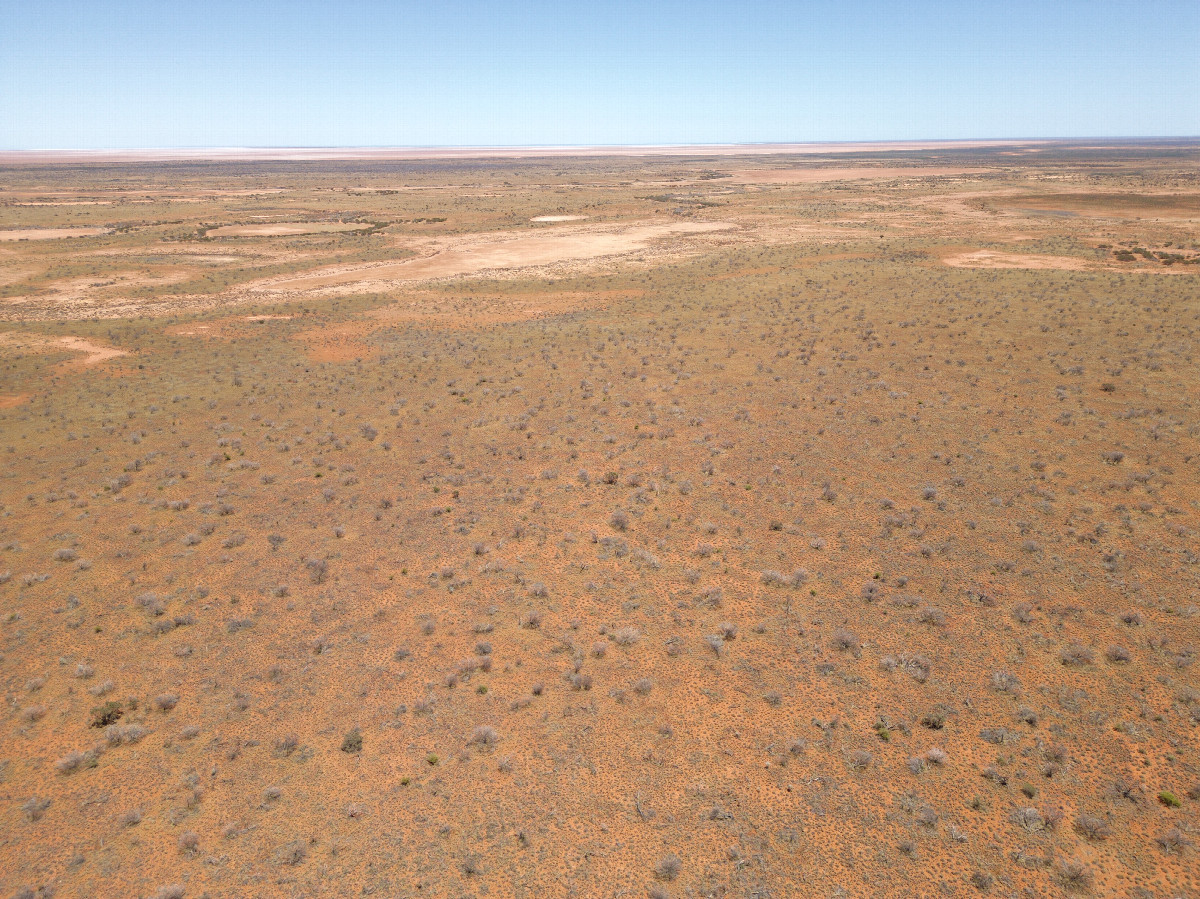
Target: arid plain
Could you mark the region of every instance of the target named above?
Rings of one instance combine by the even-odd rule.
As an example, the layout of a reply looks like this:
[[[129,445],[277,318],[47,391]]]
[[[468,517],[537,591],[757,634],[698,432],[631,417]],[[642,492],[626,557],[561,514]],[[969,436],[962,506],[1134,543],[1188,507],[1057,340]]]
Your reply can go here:
[[[1200,145],[1166,142],[925,146],[462,158],[64,159],[10,155],[0,161],[0,551],[0,895],[22,897],[471,897],[1200,896]]]

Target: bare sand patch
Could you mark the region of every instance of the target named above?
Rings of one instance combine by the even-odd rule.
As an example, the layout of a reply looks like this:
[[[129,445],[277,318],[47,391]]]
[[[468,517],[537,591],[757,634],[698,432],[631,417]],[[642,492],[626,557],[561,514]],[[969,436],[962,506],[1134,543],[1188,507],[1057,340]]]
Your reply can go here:
[[[83,354],[83,358],[74,360],[67,364],[84,367],[92,366],[118,357],[129,355],[127,351],[94,343],[85,338],[74,336],[53,337],[35,334],[21,334],[10,332],[0,332],[0,349],[9,349],[26,352],[47,353],[66,351]]]
[[[9,204],[14,207],[49,207],[72,206],[109,205],[115,205],[115,201],[103,200],[57,200],[55,201],[42,201],[16,202]]]
[[[990,169],[949,167],[865,167],[827,167],[772,169],[756,169],[744,170],[733,173],[732,183],[775,184],[814,183],[848,180],[889,179],[940,177],[988,173]]]
[[[95,344],[84,338],[70,336],[56,339],[57,345],[74,352],[83,353],[85,357],[79,361],[81,365],[89,366],[123,356],[128,355],[127,351]]]
[[[307,275],[265,282],[251,289],[259,291],[304,291],[375,282],[415,281],[481,273],[487,271],[541,266],[630,253],[646,249],[654,241],[672,237],[704,234],[736,227],[726,222],[670,222],[641,224],[614,228],[548,232],[534,235],[493,235],[437,249],[430,255],[397,263],[333,269]]]
[[[30,268],[13,268],[6,270],[0,270],[0,286],[19,283],[29,277],[38,274],[38,269]]]
[[[268,194],[279,194],[288,192],[288,188],[249,188],[237,190],[215,189],[203,189],[191,191],[192,195],[203,197],[250,197]],[[147,193],[170,194],[167,190]]]
[[[212,332],[212,326],[208,324],[196,324],[181,327],[179,326],[168,328],[166,333],[175,336],[188,336],[192,337],[209,336],[215,336]]]
[[[585,220],[589,216],[581,215],[543,215],[531,218],[530,222],[542,223],[564,222]]]
[[[83,227],[79,228],[39,228],[8,230],[0,230],[0,242],[59,239],[92,236],[109,233],[109,229],[101,227]]]
[[[18,394],[0,395],[0,409],[6,409],[18,406],[28,401],[31,396],[26,393]]]
[[[942,263],[951,267],[985,269],[1017,269],[1083,271],[1120,271],[1143,274],[1178,275],[1188,276],[1193,275],[1192,266],[1166,266],[1155,263],[1151,264],[1132,265],[1128,263],[1115,263],[1110,259],[1093,261],[1082,258],[1044,254],[1025,254],[1001,252],[990,250],[977,250],[951,253],[942,257]]]
[[[234,225],[224,226],[207,231],[207,237],[243,237],[288,236],[318,233],[337,233],[370,229],[372,224],[353,222],[346,223],[338,222],[301,223],[281,223]]]
[[[1074,257],[1048,255],[1007,253],[989,250],[979,250],[954,254],[943,257],[942,262],[948,266],[965,268],[1000,269],[1018,268],[1044,270],[1086,270],[1094,267],[1085,260]]]
[[[186,270],[178,269],[155,276],[145,275],[135,269],[111,270],[98,282],[96,276],[55,280],[46,285],[41,291],[8,297],[3,300],[3,305],[11,310],[52,307],[69,316],[75,313],[93,314],[97,309],[110,310],[123,301],[111,297],[111,291],[172,284],[185,280],[189,276]]]
[[[195,252],[165,253],[138,255],[125,252],[97,254],[108,257],[129,259],[130,263],[156,265],[220,265],[241,263],[263,257],[256,254],[237,255],[226,253],[213,253],[199,251]]]

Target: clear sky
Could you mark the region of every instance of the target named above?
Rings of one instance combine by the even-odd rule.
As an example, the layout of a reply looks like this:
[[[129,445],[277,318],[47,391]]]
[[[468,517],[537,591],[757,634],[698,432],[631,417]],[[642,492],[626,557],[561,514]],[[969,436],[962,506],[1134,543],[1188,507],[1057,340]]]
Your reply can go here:
[[[580,145],[1027,137],[1192,136],[1200,134],[1200,0],[1122,2],[1059,0],[831,2],[662,2],[429,0],[425,2],[196,0],[0,0],[0,149],[243,146]]]

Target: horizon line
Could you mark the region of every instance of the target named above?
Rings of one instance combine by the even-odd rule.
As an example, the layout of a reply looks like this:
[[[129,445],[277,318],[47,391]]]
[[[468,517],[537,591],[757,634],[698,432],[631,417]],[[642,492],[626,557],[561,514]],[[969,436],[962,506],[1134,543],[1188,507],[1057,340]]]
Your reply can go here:
[[[390,159],[517,158],[592,156],[688,155],[718,152],[722,155],[815,154],[825,152],[842,152],[956,149],[982,149],[996,147],[1061,145],[1088,142],[1108,145],[1135,142],[1200,142],[1200,136],[1181,135],[918,139],[845,141],[755,142],[587,144],[367,145],[279,145],[0,149],[0,162],[106,161],[111,160],[145,161],[222,160],[283,160],[306,161],[364,158]]]

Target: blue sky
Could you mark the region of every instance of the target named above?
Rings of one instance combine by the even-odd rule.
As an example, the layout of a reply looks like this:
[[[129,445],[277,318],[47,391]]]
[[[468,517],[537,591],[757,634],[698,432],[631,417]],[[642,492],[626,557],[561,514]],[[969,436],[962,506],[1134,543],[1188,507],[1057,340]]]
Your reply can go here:
[[[1200,2],[909,2],[580,2],[300,2],[270,0],[145,2],[0,0],[0,146],[7,149],[240,146],[570,145],[1091,136],[1177,136],[1200,135]]]

